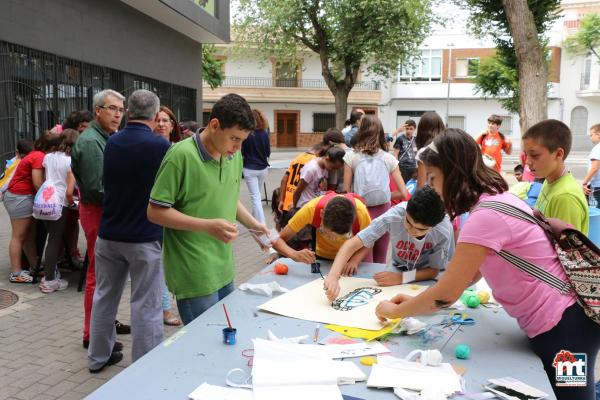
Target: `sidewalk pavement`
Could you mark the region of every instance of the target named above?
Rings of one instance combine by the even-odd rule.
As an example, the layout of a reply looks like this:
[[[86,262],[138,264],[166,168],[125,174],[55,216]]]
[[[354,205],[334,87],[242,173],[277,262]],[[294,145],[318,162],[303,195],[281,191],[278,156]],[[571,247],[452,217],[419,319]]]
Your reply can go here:
[[[37,285],[13,284],[8,282],[9,263],[7,250],[10,237],[10,222],[4,207],[0,205],[0,250],[0,289],[10,290],[19,296],[19,301],[13,306],[0,310],[0,399],[23,400],[74,400],[83,398],[131,364],[131,335],[118,335],[118,340],[124,343],[124,359],[117,365],[108,367],[99,374],[90,374],[87,367],[87,352],[82,346],[83,304],[83,294],[76,291],[79,271],[63,274],[70,284],[67,290],[46,295],[41,293]],[[236,263],[236,286],[246,281],[263,268],[266,255],[261,253],[253,239],[247,234],[243,234],[233,243]],[[130,323],[129,301],[131,288],[127,285],[123,294],[117,318],[124,323]],[[274,188],[278,187],[283,170],[270,168],[267,180],[268,199]],[[250,210],[250,204],[246,184],[241,185],[241,200]],[[268,226],[273,226],[270,207],[263,203]],[[165,340],[180,328],[165,326]],[[84,238],[81,230],[79,247],[83,254],[85,247]],[[280,161],[291,158],[281,153],[273,156]],[[597,362],[596,376],[600,378],[600,362]],[[173,311],[178,312],[174,304]]]

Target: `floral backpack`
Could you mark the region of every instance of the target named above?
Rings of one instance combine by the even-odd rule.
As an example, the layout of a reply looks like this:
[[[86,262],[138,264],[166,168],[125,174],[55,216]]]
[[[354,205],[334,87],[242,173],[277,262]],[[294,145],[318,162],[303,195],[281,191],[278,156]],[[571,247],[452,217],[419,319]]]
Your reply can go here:
[[[482,201],[477,208],[488,208],[538,225],[544,230],[552,242],[557,253],[560,262],[566,274],[567,280],[562,280],[538,266],[504,250],[497,254],[524,272],[540,280],[566,294],[573,291],[576,293],[578,302],[588,317],[600,325],[600,249],[584,234],[572,228],[566,222],[553,218],[547,218],[538,210],[534,210],[532,215],[512,205],[496,201]]]

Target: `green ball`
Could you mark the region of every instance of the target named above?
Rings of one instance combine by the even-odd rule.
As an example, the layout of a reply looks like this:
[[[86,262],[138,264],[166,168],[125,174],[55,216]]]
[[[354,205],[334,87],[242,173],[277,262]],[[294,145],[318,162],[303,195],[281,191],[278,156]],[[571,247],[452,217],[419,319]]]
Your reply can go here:
[[[467,305],[468,299],[471,296],[476,295],[475,292],[469,289],[466,289],[460,297],[460,301],[465,305]]]
[[[480,304],[480,300],[478,296],[477,295],[473,295],[468,297],[466,305],[471,308],[477,308]]]
[[[468,359],[470,356],[470,348],[468,345],[464,344],[460,344],[456,346],[455,350],[455,354],[458,359]]]

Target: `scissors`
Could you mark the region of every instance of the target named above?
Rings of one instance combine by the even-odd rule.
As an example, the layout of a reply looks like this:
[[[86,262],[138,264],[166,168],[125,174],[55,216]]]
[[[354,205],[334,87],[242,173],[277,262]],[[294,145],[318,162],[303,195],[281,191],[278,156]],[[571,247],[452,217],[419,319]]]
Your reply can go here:
[[[461,325],[474,325],[476,321],[472,318],[468,317],[468,315],[463,313],[455,313],[453,314],[452,314],[449,322],[448,325],[456,324]]]

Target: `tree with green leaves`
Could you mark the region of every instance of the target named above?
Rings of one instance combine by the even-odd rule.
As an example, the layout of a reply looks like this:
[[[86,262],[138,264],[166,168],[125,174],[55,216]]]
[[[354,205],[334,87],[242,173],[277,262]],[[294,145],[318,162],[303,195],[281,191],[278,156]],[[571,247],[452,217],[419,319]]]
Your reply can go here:
[[[522,133],[534,124],[547,117],[547,100],[548,68],[545,52],[546,39],[545,34],[558,16],[560,0],[457,0],[458,3],[471,12],[470,28],[478,36],[491,36],[496,45],[497,51],[496,60],[489,61],[488,67],[493,63],[500,68],[501,72],[494,72],[492,68],[480,69],[482,76],[477,79],[477,86],[486,95],[512,94],[510,101],[502,101],[503,105],[517,105]],[[493,77],[501,78],[494,86]]]
[[[235,39],[237,46],[241,46],[245,54],[264,60],[275,59],[277,63],[288,63],[300,66],[303,52],[308,50],[318,55],[321,65],[321,73],[327,86],[335,98],[336,125],[341,128],[346,120],[348,95],[357,82],[360,70],[366,68],[369,74],[384,78],[395,75],[401,62],[420,54],[419,47],[427,35],[433,17],[430,0],[399,1],[395,0],[240,0],[240,11],[234,23]]]
[[[223,62],[215,58],[214,54],[216,50],[215,46],[210,44],[203,44],[202,47],[202,60],[203,80],[213,89],[220,86],[225,78],[222,68]]]
[[[475,86],[478,93],[495,98],[501,103],[504,108],[510,112],[518,113],[519,109],[519,88],[516,68],[506,64],[504,59],[498,54],[493,56],[482,60],[481,59],[478,72],[474,79]]]
[[[577,32],[565,40],[563,47],[566,50],[568,54],[575,55],[592,53],[600,63],[600,54],[597,52],[600,47],[600,15],[595,13],[591,13],[586,15],[581,19],[579,28]]]

